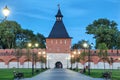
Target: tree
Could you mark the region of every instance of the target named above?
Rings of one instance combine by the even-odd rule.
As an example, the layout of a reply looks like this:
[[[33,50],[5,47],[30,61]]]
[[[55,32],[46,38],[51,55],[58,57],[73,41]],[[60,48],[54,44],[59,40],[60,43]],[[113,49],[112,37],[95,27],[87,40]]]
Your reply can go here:
[[[43,64],[45,64],[45,68],[47,68],[46,61],[47,63],[46,56],[46,55],[41,54],[39,58],[41,63],[41,67],[43,70]]]
[[[83,53],[82,51],[81,53],[78,57],[77,55],[77,62],[81,61],[79,60],[85,61],[85,57],[88,56],[88,52],[86,52],[86,50],[83,45],[85,43],[89,44],[89,41],[84,40],[80,40],[82,41],[79,41],[72,46],[72,49],[84,49]],[[72,62],[71,61],[71,63],[72,63]],[[85,67],[85,66],[84,65],[84,67]]]
[[[32,43],[33,44],[38,43],[39,45],[38,49],[39,48],[45,48],[45,39],[44,35],[40,34],[41,33],[34,34],[33,31],[26,29],[27,30],[23,30],[21,34],[18,34],[18,38],[17,38],[19,42],[19,46],[20,44],[21,46],[26,48],[28,43]]]
[[[46,64],[45,65],[45,68],[47,68],[46,62],[47,64],[46,56],[42,56],[42,63]]]
[[[28,70],[29,68],[29,62],[31,61],[32,63],[32,55],[33,57],[32,53],[33,53],[32,49],[29,48],[29,46],[26,50],[26,52],[25,56],[28,62]]]
[[[114,39],[115,40],[114,43],[115,47],[114,45],[114,49],[120,49],[120,31],[117,31],[115,36]]]
[[[72,49],[84,49],[83,44],[85,43],[89,43],[89,42],[85,40],[81,40],[81,41],[76,42],[78,43],[73,44]]]
[[[104,64],[104,72],[105,70],[105,63],[108,59],[108,55],[107,50],[108,49],[105,43],[100,43],[98,46],[99,51],[98,54],[99,58],[103,60]]]
[[[21,27],[17,22],[13,21],[3,21],[5,22],[1,22],[0,25],[0,39],[1,47],[4,48],[14,48],[15,47],[16,39],[16,34],[17,34],[21,31]]]
[[[114,47],[116,43],[114,43],[115,41],[115,36],[117,31],[118,33],[117,24],[117,23],[113,21],[109,21],[111,20],[101,18],[101,19],[96,20],[91,24],[86,27],[86,31],[88,31],[85,33],[89,34],[93,34],[95,36],[93,38],[97,39],[96,40],[96,48],[98,48],[98,44],[101,43],[105,43],[106,45],[109,49],[114,48]]]
[[[73,67],[72,66],[75,62],[75,57],[72,55],[70,60],[71,64],[71,70]]]
[[[45,39],[44,35],[40,34],[41,33],[34,34],[32,30],[24,29],[21,28],[20,24],[19,24],[15,21],[6,21],[8,20],[5,21],[0,23],[0,48],[5,48],[3,49],[10,48],[8,49],[15,48],[27,48],[27,46],[28,42],[32,42],[33,44],[38,43],[40,44],[39,48],[45,48]]]
[[[45,45],[45,41],[46,43],[45,39],[44,35],[43,35],[39,33],[36,34],[36,39],[39,44],[39,48],[46,48]]]
[[[83,52],[81,52],[80,57],[81,60],[84,61],[85,61],[86,56],[88,56],[88,51],[86,51],[85,48]],[[85,63],[84,66],[85,68]]]
[[[17,39],[16,37],[16,47],[25,48],[26,48],[26,43],[27,43],[29,39],[27,38],[28,36],[27,35],[23,33],[20,33],[16,35]]]
[[[72,49],[79,49],[79,46],[76,42],[74,45],[73,43]]]
[[[112,66],[112,71],[113,69],[113,63],[117,61],[119,59],[115,59],[111,57],[109,58],[107,59],[109,60],[107,60],[110,66],[111,64]]]
[[[15,56],[17,59],[17,67],[19,70],[19,59],[22,57],[23,53],[22,55],[22,51],[19,47],[18,49],[15,49]]]
[[[112,70],[113,68],[113,58],[111,57],[112,58],[108,58],[107,61],[109,64],[109,70],[111,65],[112,65]]]

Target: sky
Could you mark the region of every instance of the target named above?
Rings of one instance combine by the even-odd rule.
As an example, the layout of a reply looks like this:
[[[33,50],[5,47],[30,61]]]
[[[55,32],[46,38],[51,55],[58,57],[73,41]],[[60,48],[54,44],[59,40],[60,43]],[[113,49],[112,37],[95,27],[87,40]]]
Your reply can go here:
[[[97,20],[100,18],[106,18],[112,21],[113,20],[118,24],[118,28],[120,31],[120,0],[0,0],[0,10],[2,11],[3,8],[7,5],[11,12],[7,19],[10,20],[16,21],[20,24],[23,29],[28,29],[32,30],[36,35],[36,33],[40,33],[43,34],[47,38],[55,22],[56,21],[55,16],[57,13],[58,9],[57,5],[60,4],[60,8],[63,15],[64,16],[63,19],[64,24],[71,38],[72,37],[73,37],[72,42],[72,44],[76,43],[82,39],[87,40],[91,43],[95,43],[95,39],[93,39],[93,35],[89,35],[85,33],[86,31],[86,27],[90,24],[95,20]],[[1,11],[0,13],[0,17],[1,19],[4,17]]]

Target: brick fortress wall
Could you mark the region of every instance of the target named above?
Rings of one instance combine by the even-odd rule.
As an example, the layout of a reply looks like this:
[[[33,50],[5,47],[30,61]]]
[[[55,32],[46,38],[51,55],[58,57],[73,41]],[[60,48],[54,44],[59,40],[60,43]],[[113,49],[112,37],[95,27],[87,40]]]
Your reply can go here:
[[[16,53],[17,49],[15,50],[16,49],[0,49],[0,62],[0,68],[6,68],[4,67],[5,66],[1,67],[3,65],[8,65],[12,62],[15,63],[13,62],[17,62],[17,58],[16,55],[17,51]],[[119,61],[120,55],[120,50],[108,50],[108,56],[109,58],[113,58],[115,65],[114,63],[114,67],[117,67],[115,68],[120,67],[120,59]],[[102,59],[99,58],[97,54],[99,51],[100,50],[92,50],[90,51],[91,53],[91,60],[89,60],[93,63],[90,65],[94,65],[94,66],[99,64],[99,67],[102,63],[99,62],[103,62]],[[24,65],[25,62],[28,61],[27,56],[26,58],[26,54],[28,54],[28,49],[21,49],[20,51],[22,52],[23,56],[20,57],[19,60],[20,65]],[[33,50],[35,55],[38,51],[45,51],[45,49],[30,49],[29,52],[32,53],[33,53]],[[88,58],[87,55],[84,61],[81,60],[80,63],[82,65],[86,64],[88,62]],[[80,50],[80,52],[83,52],[85,50]],[[32,62],[32,59],[28,60],[31,62]],[[108,64],[107,61],[106,64]]]

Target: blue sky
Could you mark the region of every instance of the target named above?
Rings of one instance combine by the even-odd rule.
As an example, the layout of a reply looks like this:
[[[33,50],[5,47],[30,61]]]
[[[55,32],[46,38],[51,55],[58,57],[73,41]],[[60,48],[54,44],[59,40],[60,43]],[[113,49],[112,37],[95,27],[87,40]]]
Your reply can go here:
[[[89,42],[95,42],[95,41],[92,37],[92,35],[85,34],[86,30],[85,29],[87,25],[91,23],[95,20],[101,18],[106,18],[112,20],[113,20],[118,23],[118,27],[120,31],[120,0],[0,0],[0,10],[2,10],[3,9],[5,5],[7,5],[11,11],[11,13],[9,17],[8,16],[8,20],[12,20],[17,21],[20,25],[21,23],[22,28],[27,29],[33,30],[35,32],[33,33],[38,33],[38,32],[42,34],[46,37],[48,36],[53,26],[56,19],[55,20],[55,16],[56,14],[58,9],[57,4],[60,4],[62,14],[64,15],[63,20],[66,28],[70,36],[73,37],[72,44],[77,42],[82,39],[89,40]],[[0,14],[0,18],[4,17],[3,16],[1,11]]]

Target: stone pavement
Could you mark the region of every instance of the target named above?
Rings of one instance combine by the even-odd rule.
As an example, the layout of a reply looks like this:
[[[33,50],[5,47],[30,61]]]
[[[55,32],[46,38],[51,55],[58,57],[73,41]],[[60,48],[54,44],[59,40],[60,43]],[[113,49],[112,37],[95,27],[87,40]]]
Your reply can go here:
[[[82,75],[84,74],[79,73],[66,69],[51,69],[49,70],[48,70],[36,76],[35,77],[22,79],[23,80],[104,80],[100,78],[92,78],[88,76]]]

